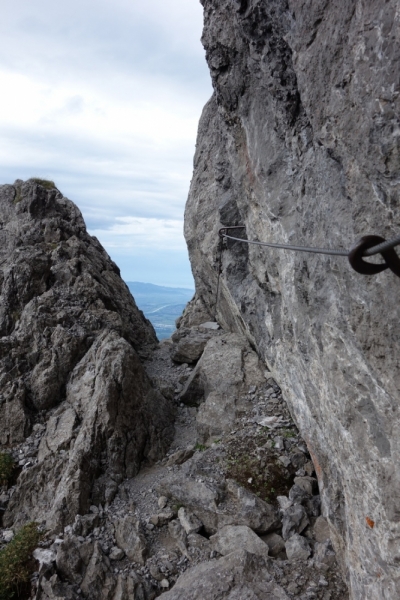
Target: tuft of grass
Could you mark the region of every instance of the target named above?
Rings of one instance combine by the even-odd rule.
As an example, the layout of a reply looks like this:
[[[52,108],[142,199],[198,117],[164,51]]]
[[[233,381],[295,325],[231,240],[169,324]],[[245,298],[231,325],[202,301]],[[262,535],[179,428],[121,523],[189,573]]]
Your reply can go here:
[[[293,431],[289,429],[284,429],[281,433],[283,437],[287,438],[287,439],[296,437],[296,433]]]
[[[35,566],[32,554],[34,550],[38,545],[44,534],[38,531],[37,523],[31,522],[21,528],[10,543],[0,552],[0,600],[24,599],[30,597],[30,576],[33,571]]]
[[[195,448],[195,450],[201,451],[205,451],[207,448],[208,447],[204,445],[199,443],[196,443]]]
[[[50,190],[52,189],[56,189],[55,183],[52,181],[35,177],[30,180],[37,184],[40,185],[46,189]]]
[[[19,203],[22,199],[21,191],[21,187],[19,186],[18,186],[13,189],[15,189],[14,204],[15,204]]]
[[[0,486],[7,486],[12,476],[15,467],[15,463],[11,455],[7,453],[0,453]]]

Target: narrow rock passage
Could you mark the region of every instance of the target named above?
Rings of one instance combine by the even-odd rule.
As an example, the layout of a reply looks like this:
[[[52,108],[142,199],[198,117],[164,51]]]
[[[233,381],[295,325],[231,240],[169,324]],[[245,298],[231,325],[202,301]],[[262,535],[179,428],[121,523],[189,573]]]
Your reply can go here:
[[[166,456],[155,464],[144,466],[137,476],[121,481],[114,499],[107,505],[92,506],[89,514],[76,517],[73,525],[45,540],[35,554],[42,566],[33,579],[37,599],[45,600],[82,598],[108,600],[152,599],[161,595],[166,600],[184,600],[298,598],[302,599],[345,600],[348,594],[337,566],[327,523],[320,513],[320,499],[312,461],[291,417],[279,387],[242,337],[200,326],[177,331],[171,340],[164,340],[145,363],[146,371],[153,383],[176,408],[175,435]],[[4,544],[13,532],[0,530]]]

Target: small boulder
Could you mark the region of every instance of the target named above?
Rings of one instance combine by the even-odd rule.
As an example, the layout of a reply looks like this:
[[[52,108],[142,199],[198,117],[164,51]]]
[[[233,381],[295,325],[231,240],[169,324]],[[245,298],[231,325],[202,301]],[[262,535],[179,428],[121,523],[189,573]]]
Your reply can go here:
[[[287,540],[295,534],[301,533],[309,524],[309,520],[305,510],[303,506],[298,505],[291,506],[284,512],[282,522],[282,537]]]
[[[157,521],[158,519],[157,525],[160,527],[167,524],[169,522],[173,519],[176,515],[173,510],[167,507],[163,512],[157,514]]]
[[[3,539],[4,542],[7,543],[11,542],[14,537],[14,533],[10,528],[9,530],[5,530],[2,535]]]
[[[243,549],[251,553],[267,557],[269,552],[269,546],[247,526],[239,526],[229,525],[222,528],[214,535],[209,538],[213,549],[224,556],[239,549],[237,548]]]
[[[160,496],[158,499],[158,505],[161,510],[165,508],[168,502],[168,498],[165,496]]]
[[[189,558],[187,550],[187,538],[186,533],[178,519],[170,521],[168,525],[168,529],[171,536],[175,541],[178,548],[183,555]]]
[[[320,543],[324,542],[330,538],[330,532],[329,525],[327,521],[323,516],[319,516],[316,520],[313,529],[314,536],[316,541]]]
[[[287,556],[289,560],[307,560],[311,554],[311,550],[310,545],[306,539],[298,534],[295,534],[287,540],[285,545]]]
[[[123,549],[130,560],[144,565],[147,550],[145,538],[139,531],[139,523],[136,519],[129,515],[125,515],[117,524],[115,528],[115,536],[118,546]]]
[[[113,561],[118,561],[122,560],[125,556],[125,552],[120,548],[116,546],[113,546],[109,554],[109,559]]]
[[[201,521],[194,513],[183,507],[181,507],[178,512],[178,517],[180,522],[186,533],[186,534],[195,533],[199,532],[203,525]]]
[[[308,476],[303,476],[305,477],[297,477],[294,479],[294,483],[299,487],[303,489],[306,493],[312,496],[314,492],[316,492],[318,488],[318,484],[316,479],[312,477]]]
[[[336,558],[336,554],[329,539],[320,543],[316,543],[314,549],[314,553],[316,562],[325,564],[330,567],[334,564]]]
[[[167,461],[166,466],[178,465],[182,464],[192,457],[195,451],[194,446],[188,446],[187,448],[181,449],[172,454]]]
[[[38,548],[33,551],[33,556],[39,563],[39,572],[47,571],[48,569],[52,568],[56,560],[56,553],[50,549]]]
[[[210,336],[206,334],[202,334],[192,330],[188,335],[180,339],[174,346],[171,353],[171,357],[174,362],[191,364],[197,362],[202,354]]]

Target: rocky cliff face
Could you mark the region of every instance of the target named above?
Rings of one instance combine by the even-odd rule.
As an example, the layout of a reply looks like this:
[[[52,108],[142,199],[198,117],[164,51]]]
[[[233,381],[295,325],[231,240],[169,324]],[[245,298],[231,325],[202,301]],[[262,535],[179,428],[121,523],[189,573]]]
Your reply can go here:
[[[373,233],[389,238],[399,232],[399,102],[400,15],[396,1],[342,2],[296,0],[203,0],[205,20],[203,39],[215,93],[205,108],[200,123],[193,178],[185,216],[185,232],[197,289],[196,311],[214,313],[224,328],[246,335],[282,387],[292,413],[308,445],[317,469],[323,507],[353,598],[392,599],[400,595],[399,561],[400,534],[399,407],[399,280],[390,272],[368,277],[353,272],[346,259],[265,249],[229,241],[223,254],[219,301],[216,306],[218,230],[223,225],[245,225],[244,236],[254,240],[347,248],[362,235]],[[193,309],[181,323],[196,324]]]
[[[327,521],[321,514],[321,500],[313,462],[284,401],[281,390],[244,335],[224,330],[215,322],[190,323],[207,318],[208,310],[201,298],[193,299],[172,338],[157,344],[152,328],[139,312],[115,266],[97,241],[88,235],[77,207],[60,193],[51,182],[33,180],[0,187],[1,241],[3,284],[0,297],[2,325],[0,372],[2,379],[0,469],[0,598],[33,597],[37,600],[152,600],[159,596],[172,600],[292,599],[347,600],[348,593],[339,571]],[[43,536],[30,548],[21,539],[35,520]]]
[[[139,357],[148,355],[157,343],[153,328],[138,309],[118,270],[97,240],[88,235],[80,211],[49,182],[30,180],[0,187],[0,280],[0,368],[1,396],[0,443],[4,449],[12,448],[23,469],[3,517],[3,526],[17,525],[33,520],[45,523],[48,529],[57,530],[73,522],[76,514],[85,514],[91,505],[107,504],[112,500],[121,481],[136,474],[144,459],[155,460],[168,446],[172,433],[173,411],[163,396],[153,388],[145,373]]]

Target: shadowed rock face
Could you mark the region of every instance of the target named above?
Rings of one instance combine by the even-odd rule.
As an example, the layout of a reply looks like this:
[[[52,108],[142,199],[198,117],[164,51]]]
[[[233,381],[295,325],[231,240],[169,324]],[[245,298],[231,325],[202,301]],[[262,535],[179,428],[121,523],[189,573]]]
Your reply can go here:
[[[110,259],[98,241],[87,233],[83,219],[77,207],[48,182],[42,185],[30,180],[0,187],[0,335],[0,444],[9,446],[22,441],[29,435],[35,422],[45,424],[46,430],[40,444],[37,463],[21,473],[17,486],[3,519],[4,523],[17,524],[33,519],[46,521],[48,527],[55,528],[71,523],[77,513],[84,514],[91,503],[110,503],[122,478],[136,474],[143,459],[156,459],[167,445],[172,432],[172,411],[163,397],[152,388],[138,356],[146,356],[158,344],[153,328],[138,309],[127,287],[119,276],[119,269]]]
[[[372,233],[389,238],[399,232],[399,102],[400,18],[396,1],[359,3],[264,0],[203,0],[205,23],[203,39],[215,93],[206,106],[200,121],[192,184],[185,215],[185,233],[196,283],[197,303],[214,315],[217,280],[218,228],[224,225],[245,225],[248,239],[348,249],[360,236]],[[399,416],[399,280],[389,270],[372,278],[354,273],[345,259],[264,249],[229,241],[224,252],[217,317],[223,327],[248,336],[280,384],[315,462],[325,512],[354,598],[393,598],[400,595],[399,562],[400,527]]]

